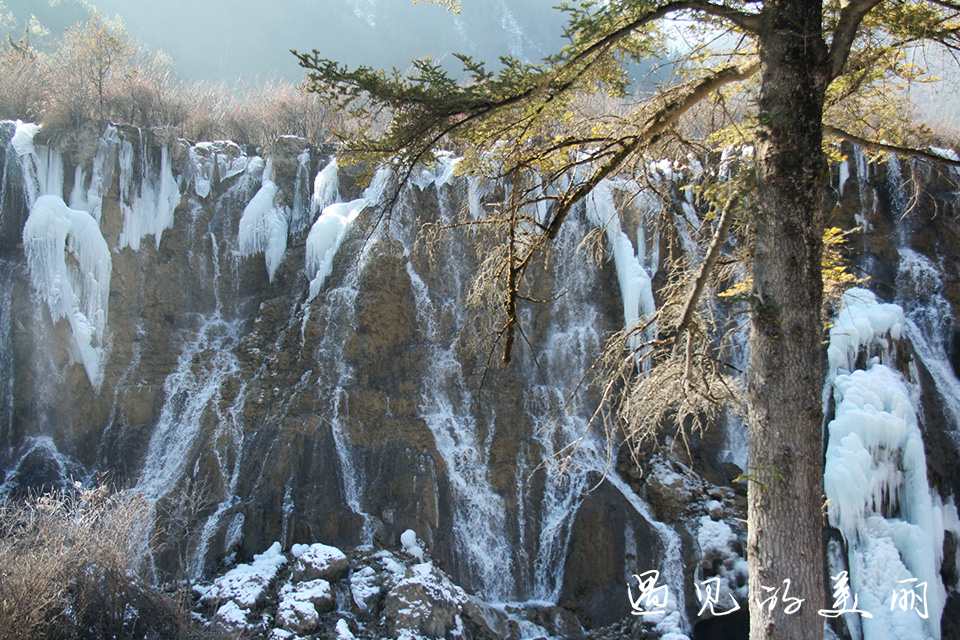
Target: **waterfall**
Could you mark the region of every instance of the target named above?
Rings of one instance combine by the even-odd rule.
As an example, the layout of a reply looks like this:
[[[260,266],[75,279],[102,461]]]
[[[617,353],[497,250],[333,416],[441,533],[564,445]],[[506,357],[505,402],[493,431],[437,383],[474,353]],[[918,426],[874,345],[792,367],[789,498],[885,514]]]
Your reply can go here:
[[[16,264],[0,258],[0,462],[5,468],[9,463],[13,448],[12,435],[13,423],[13,413],[15,404],[14,389],[14,351],[12,339],[13,315],[12,296],[16,270]]]
[[[950,364],[944,340],[953,328],[953,311],[943,295],[943,274],[927,257],[910,247],[918,213],[906,210],[909,195],[902,164],[895,158],[887,158],[886,192],[890,216],[897,224],[896,304],[881,304],[872,292],[856,288],[844,294],[843,307],[830,332],[829,370],[825,392],[825,407],[832,396],[835,403],[833,419],[829,422],[824,482],[830,523],[841,531],[848,554],[830,553],[831,575],[848,568],[851,589],[860,609],[871,615],[844,614],[850,631],[868,640],[897,637],[940,638],[940,620],[947,596],[941,576],[944,540],[947,532],[960,539],[960,527],[953,495],[945,501],[929,483],[924,437],[926,413],[920,399],[929,397],[942,404],[950,429],[942,435],[954,450],[960,450],[957,428],[960,418],[960,384]],[[869,167],[861,150],[854,152],[863,207],[856,220],[865,231],[870,231],[881,200],[868,187]],[[920,367],[929,373],[934,388],[925,389]]]
[[[670,629],[688,629],[684,558],[692,542],[654,517],[650,507],[611,467],[617,448],[591,421],[597,390],[580,386],[612,330],[636,331],[655,311],[653,280],[659,265],[661,198],[632,181],[606,180],[568,218],[537,275],[535,297],[555,300],[549,305],[523,304],[513,365],[484,371],[487,353],[476,333],[488,329],[465,304],[484,257],[483,224],[461,229],[460,222],[483,222],[510,187],[456,176],[457,159],[446,153],[415,174],[382,220],[380,207],[392,200],[395,177],[383,167],[361,194],[333,157],[316,164],[316,151],[297,149],[273,166],[230,143],[166,143],[154,132],[109,128],[73,164],[76,152],[34,144],[34,127],[12,126],[6,164],[34,214],[22,233],[23,257],[5,227],[0,276],[0,454],[6,472],[3,492],[14,486],[20,461],[39,456],[62,478],[106,470],[142,476],[141,491],[161,508],[207,483],[208,499],[192,521],[184,553],[188,574],[198,578],[216,562],[267,548],[324,536],[396,548],[401,531],[412,527],[432,557],[468,588],[499,604],[557,603],[571,583],[566,561],[588,533],[577,520],[599,480],[620,506],[614,538],[640,561],[655,564],[672,594]],[[901,578],[927,582],[931,617],[946,601],[938,579],[944,535],[960,535],[953,503],[927,485],[921,398],[936,394],[954,430],[960,415],[960,386],[948,358],[954,325],[938,258],[910,247],[911,229],[903,229],[899,241],[896,311],[864,292],[850,298],[832,336],[827,398],[838,406],[830,430],[827,477],[831,521],[844,536],[846,553],[831,553],[835,568],[848,567],[862,606],[888,606],[891,593],[871,558],[883,558]],[[684,246],[693,251],[699,223],[690,191],[671,203]],[[875,217],[876,195],[866,186],[869,167],[860,153],[849,159],[840,182],[858,179],[864,196],[863,226]],[[935,623],[880,616],[862,627],[875,640],[879,623],[935,638]],[[650,170],[671,193],[698,168],[660,162]],[[720,458],[745,467],[742,424],[730,422]],[[535,182],[528,191],[544,198],[523,213],[524,225],[548,220],[550,188]],[[592,233],[606,244],[610,263],[592,265],[581,244]],[[22,371],[14,345],[30,324],[41,328]],[[425,222],[452,226],[430,247],[419,233]],[[900,195],[905,167],[891,164],[885,190]],[[14,392],[35,380],[36,411]],[[632,339],[635,347],[656,335],[650,326]],[[13,199],[3,192],[0,211],[11,216]],[[34,298],[18,295],[29,273]],[[746,353],[742,331],[729,351]],[[843,472],[862,472],[864,481],[844,481]],[[134,251],[152,233],[155,248]]]

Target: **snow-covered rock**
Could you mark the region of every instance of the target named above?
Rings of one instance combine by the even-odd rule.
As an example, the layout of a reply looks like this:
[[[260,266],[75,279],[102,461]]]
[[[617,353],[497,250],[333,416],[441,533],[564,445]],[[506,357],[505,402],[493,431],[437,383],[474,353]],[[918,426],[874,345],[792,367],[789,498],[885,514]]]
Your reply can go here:
[[[218,608],[213,618],[223,626],[231,630],[242,630],[247,626],[248,622],[249,609],[240,608],[234,600],[229,600]]]
[[[335,627],[336,636],[337,640],[355,640],[355,636],[350,629],[349,625],[346,620],[340,617]]]
[[[404,552],[422,562],[424,559],[424,551],[419,543],[415,532],[411,529],[406,529],[401,535],[400,539]]]
[[[347,571],[348,563],[346,555],[335,547],[317,543],[310,545],[293,545],[291,552],[296,559],[293,569],[293,581],[298,582],[315,580],[319,578],[326,580],[334,580],[340,577]]]
[[[277,611],[276,622],[279,627],[288,631],[299,634],[314,632],[319,625],[321,612],[331,610],[335,604],[330,585],[327,581],[319,579],[294,585],[285,585],[280,594],[280,600]]]
[[[263,553],[255,555],[252,563],[239,565],[215,580],[209,588],[197,590],[202,591],[200,599],[203,604],[210,605],[230,600],[240,607],[248,609],[262,603],[266,599],[269,587],[276,578],[281,567],[288,561],[282,553],[278,541]]]
[[[436,569],[432,563],[420,563],[409,568],[406,577],[393,587],[386,597],[384,607],[384,615],[388,628],[395,638],[404,634],[421,635],[433,638],[441,638],[463,625],[459,612],[467,602],[467,594]]]
[[[372,567],[367,566],[355,572],[350,577],[350,587],[352,599],[359,610],[365,613],[371,611],[375,606],[382,592],[381,579]]]

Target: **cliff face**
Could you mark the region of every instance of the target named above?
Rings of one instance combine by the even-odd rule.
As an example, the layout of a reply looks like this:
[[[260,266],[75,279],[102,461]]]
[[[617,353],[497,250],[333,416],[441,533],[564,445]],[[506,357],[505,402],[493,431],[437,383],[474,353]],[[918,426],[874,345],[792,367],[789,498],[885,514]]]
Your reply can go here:
[[[451,221],[466,206],[468,185],[439,169],[405,190],[390,219],[375,226],[379,212],[374,201],[349,225],[317,295],[309,300],[307,236],[323,195],[313,179],[331,158],[293,138],[281,138],[266,154],[270,166],[226,142],[190,147],[163,132],[118,128],[104,145],[88,132],[34,141],[45,172],[53,154],[65,169],[62,186],[38,189],[65,194],[95,189],[87,176],[113,173],[103,181],[99,226],[112,257],[108,313],[98,380],[83,366],[68,321],[52,322],[24,267],[21,239],[8,228],[24,221],[23,199],[5,201],[4,252],[11,311],[7,321],[13,384],[4,434],[4,491],[17,491],[104,472],[119,483],[136,483],[156,501],[164,545],[157,565],[164,570],[206,574],[231,552],[247,558],[279,540],[283,546],[317,540],[348,547],[372,542],[395,547],[400,533],[411,527],[461,584],[501,600],[555,599],[570,535],[593,536],[590,522],[571,532],[571,515],[585,498],[588,475],[603,470],[606,460],[585,449],[586,465],[558,483],[548,470],[551,455],[584,427],[589,401],[570,418],[561,413],[568,394],[599,351],[602,336],[616,327],[618,290],[609,268],[590,268],[576,252],[584,223],[565,237],[545,286],[564,298],[530,314],[527,338],[543,353],[520,349],[518,366],[501,369],[478,335],[489,328],[463,304],[482,257],[468,237],[442,234],[434,247],[417,239],[423,223]],[[259,251],[244,257],[241,218],[269,180],[279,187],[270,204],[288,220],[286,251],[272,275]],[[169,229],[152,223],[169,203],[157,175],[171,171],[179,197]],[[11,193],[22,191],[25,173],[12,161],[4,181]],[[345,202],[361,194],[348,175],[337,180]],[[615,514],[617,536],[623,536],[625,514]],[[136,237],[134,227],[161,231]],[[622,560],[615,583],[625,586]]]
[[[485,334],[499,329],[465,304],[486,248],[497,244],[480,231],[418,235],[423,225],[476,217],[480,203],[501,199],[503,190],[452,177],[452,162],[444,159],[403,190],[390,216],[381,220],[379,205],[394,179],[382,171],[364,192],[330,163],[331,155],[293,138],[281,138],[260,157],[227,141],[190,145],[167,132],[118,127],[101,136],[87,130],[6,147],[0,222],[0,343],[4,387],[0,401],[0,477],[4,495],[106,473],[116,483],[135,483],[156,504],[160,550],[155,562],[162,575],[211,575],[226,558],[249,558],[278,541],[282,548],[321,541],[348,549],[367,544],[397,548],[401,532],[411,528],[457,584],[497,602],[538,600],[559,603],[595,627],[630,614],[627,579],[654,567],[680,598],[675,603],[687,625],[697,617],[692,584],[714,560],[733,563],[743,489],[731,481],[746,465],[742,429],[733,419],[694,444],[694,460],[651,457],[642,474],[586,427],[598,399],[590,387],[578,387],[610,334],[652,308],[661,256],[683,245],[683,236],[654,232],[661,202],[632,195],[630,185],[613,183],[567,224],[538,280],[546,305],[531,305],[523,320],[526,339],[510,368],[498,365]],[[930,482],[943,501],[958,493],[956,419],[943,397],[953,373],[941,367],[956,353],[953,322],[960,299],[955,176],[896,165],[867,166],[852,149],[849,166],[837,173],[837,226],[864,226],[854,248],[887,300],[900,302],[938,351],[927,358],[916,356]],[[93,249],[81,240],[77,219],[55,255],[80,301],[73,307],[88,323],[52,318],[61,298],[37,288],[38,269],[25,266],[40,245],[24,228],[32,201],[47,194],[94,218],[109,252],[109,277],[90,283],[77,276]],[[607,232],[616,263],[589,261],[580,240],[599,225]],[[557,452],[586,433],[563,478],[556,476]],[[902,174],[914,170],[922,189],[908,223],[900,219],[913,192]],[[706,534],[710,511],[732,539],[715,549]],[[103,336],[78,330],[95,324],[103,311]],[[734,591],[739,579],[732,563],[727,576]],[[924,276],[915,254],[935,267]],[[99,285],[109,292],[98,308]],[[621,222],[609,224],[617,203]]]

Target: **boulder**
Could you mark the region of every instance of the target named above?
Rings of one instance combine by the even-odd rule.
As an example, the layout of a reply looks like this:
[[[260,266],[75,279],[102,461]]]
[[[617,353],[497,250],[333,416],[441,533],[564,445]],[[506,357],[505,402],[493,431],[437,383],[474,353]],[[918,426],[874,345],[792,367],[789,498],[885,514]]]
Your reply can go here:
[[[341,577],[347,572],[348,562],[346,555],[336,547],[316,543],[309,545],[296,544],[292,546],[291,553],[296,559],[293,569],[293,582],[300,582],[312,581],[317,579],[330,580],[335,580]]]
[[[459,614],[467,599],[466,593],[433,567],[432,563],[421,563],[410,568],[406,577],[397,584],[386,596],[384,608],[384,618],[387,627],[393,637],[399,637],[405,633],[425,636],[429,638],[441,638],[462,624]]]
[[[280,592],[280,600],[277,611],[276,620],[277,624],[280,628],[297,634],[310,633],[318,628],[320,621],[320,614],[331,610],[335,607],[336,601],[332,591],[330,583],[322,579],[316,579],[310,581],[284,585]]]

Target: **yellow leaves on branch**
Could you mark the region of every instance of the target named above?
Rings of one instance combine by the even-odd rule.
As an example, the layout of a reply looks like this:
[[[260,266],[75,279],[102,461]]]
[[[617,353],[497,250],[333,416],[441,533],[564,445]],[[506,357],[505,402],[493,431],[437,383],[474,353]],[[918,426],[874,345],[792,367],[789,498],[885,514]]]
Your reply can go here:
[[[434,4],[443,7],[447,10],[456,13],[460,13],[461,5],[461,0],[412,0],[414,4],[421,4],[425,3]]]
[[[824,246],[821,262],[821,272],[823,281],[824,303],[830,304],[839,299],[843,292],[866,281],[867,277],[859,277],[852,273],[852,266],[843,254],[843,248],[849,235],[861,229],[857,228],[845,231],[836,227],[824,229],[822,238]],[[721,297],[732,298],[746,298],[751,294],[753,286],[752,277],[736,283],[731,287],[717,294]]]

